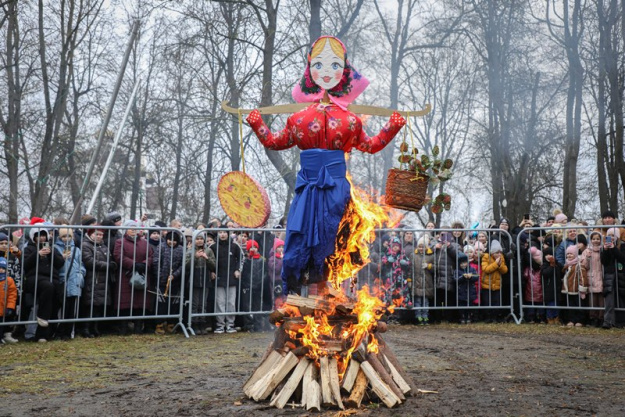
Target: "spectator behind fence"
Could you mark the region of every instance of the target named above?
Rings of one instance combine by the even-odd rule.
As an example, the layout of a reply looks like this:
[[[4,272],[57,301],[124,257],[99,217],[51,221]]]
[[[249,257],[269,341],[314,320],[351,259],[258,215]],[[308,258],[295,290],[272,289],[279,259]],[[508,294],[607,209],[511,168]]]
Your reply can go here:
[[[478,280],[478,275],[476,270],[470,266],[468,258],[466,254],[460,252],[458,255],[458,268],[455,272],[454,276],[458,290],[458,307],[470,307],[474,306],[478,298],[477,294],[477,290],[475,285]],[[471,311],[469,308],[463,308],[461,311],[461,324],[469,324],[473,319]]]
[[[240,270],[242,257],[242,251],[240,247],[229,238],[228,226],[220,226],[217,242],[210,247],[216,258],[216,282],[215,286],[216,310],[216,327],[214,331],[216,334],[231,333],[237,333],[234,327],[235,315],[224,315],[224,313],[236,312],[236,305],[237,289],[241,274]]]
[[[623,265],[625,265],[625,253],[623,253],[623,246],[619,237],[620,235],[619,229],[615,228],[608,228],[601,253],[601,261],[604,268],[604,274],[603,291],[605,308],[604,313],[604,321],[602,327],[608,329],[623,324],[622,320],[617,320],[615,309],[617,307],[625,307],[625,290],[625,271]]]
[[[543,251],[543,263],[541,266],[541,283],[543,291],[543,301],[546,306],[553,307],[559,305],[558,301],[561,295],[562,279],[561,266],[557,264],[554,256],[552,247],[547,246]],[[560,325],[559,310],[554,308],[547,308],[546,311],[547,324],[554,325]]]
[[[283,260],[284,242],[282,239],[275,238],[273,242],[273,247],[269,255],[267,263],[268,278],[269,284],[273,292],[273,303],[269,308],[277,309],[281,307],[285,300],[286,289],[281,276],[282,264]]]
[[[15,319],[18,294],[18,290],[12,277],[8,276],[7,262],[6,258],[0,256],[0,343],[17,343],[18,341],[12,337],[12,334],[7,326],[1,326],[2,322],[9,322]]]
[[[22,287],[22,270],[21,263],[22,253],[17,244],[13,242],[9,239],[8,234],[0,232],[0,256],[4,257],[7,261],[7,274],[13,279],[19,293]]]
[[[262,311],[263,302],[266,298],[265,292],[269,289],[267,283],[264,279],[265,275],[265,260],[259,252],[259,244],[254,240],[247,240],[246,245],[246,249],[247,255],[243,265],[241,276],[241,284],[240,307],[241,311]],[[258,332],[264,330],[264,323],[267,319],[266,315],[258,314],[243,316],[243,331]]]
[[[103,243],[108,246],[110,254],[113,254],[114,252],[116,242],[122,237],[121,231],[114,229],[105,229]],[[106,215],[101,223],[102,226],[116,226],[118,227],[122,225],[122,216],[117,212],[111,212]]]
[[[81,225],[85,228],[94,224],[97,223],[97,219],[90,214],[86,214],[81,217]],[[76,247],[81,248],[84,231],[84,229],[80,228],[73,230],[74,236],[74,240]]]
[[[563,278],[562,293],[567,295],[567,306],[571,307],[568,313],[569,321],[567,324],[568,327],[582,327],[584,320],[584,312],[577,309],[585,304],[585,300],[588,289],[588,285],[587,272],[579,263],[578,247],[575,245],[566,248],[566,262],[563,271],[564,275]]]
[[[41,223],[35,223],[35,227],[29,229],[30,240],[24,249],[24,291],[30,295],[34,302],[35,314],[37,325],[34,340],[41,342],[46,342],[49,335],[49,321],[53,316],[53,312],[57,310],[56,295],[62,293],[62,286],[59,281],[59,273],[65,262],[62,252],[58,251],[48,240],[52,235],[42,221]]]
[[[595,308],[589,312],[590,324],[595,327],[600,327],[603,322],[604,311],[603,282],[603,268],[601,262],[602,234],[598,231],[594,231],[590,233],[590,241],[588,247],[582,253],[580,260],[580,264],[587,272],[589,284],[589,296],[587,302],[589,306]]]
[[[204,233],[200,233],[196,235],[194,249],[186,251],[186,259],[185,263],[186,267],[189,272],[189,279],[193,286],[192,303],[192,326],[196,334],[207,334],[213,330],[210,322],[211,318],[196,315],[203,313],[213,313],[215,296],[212,278],[216,269],[215,260],[215,255],[208,247]],[[193,268],[191,271],[192,258],[193,256]]]
[[[146,240],[141,237],[133,227],[138,227],[138,222],[128,219],[123,225],[127,228],[122,238],[115,242],[114,258],[121,270],[117,277],[119,278],[114,290],[114,308],[119,310],[119,316],[142,315],[152,312],[154,298],[148,295],[147,290],[150,286],[150,278],[149,271],[153,262],[153,250]],[[136,289],[130,282],[132,277],[135,272],[144,276],[147,286],[143,289]],[[120,334],[126,334],[129,329],[128,321],[121,321],[119,330]],[[142,330],[143,320],[134,320],[134,332],[139,334]]]
[[[412,295],[408,283],[408,279],[412,279],[411,272],[412,274],[411,263],[412,257],[408,257],[404,251],[399,237],[392,237],[390,245],[386,252],[382,255],[381,262],[381,274],[385,286],[390,289],[390,299],[387,292],[387,305],[398,307],[412,307]],[[389,320],[391,322],[396,322],[399,318],[398,314],[393,314]]]
[[[435,265],[435,260],[433,251],[427,245],[428,240],[423,235],[417,242],[416,250],[412,253],[414,269],[414,275],[412,279],[412,289],[414,296],[415,317],[419,325],[429,325],[429,307],[434,296],[434,280],[433,276]]]
[[[55,244],[55,249],[61,252],[65,261],[63,266],[59,272],[59,282],[64,288],[64,293],[61,293],[61,297],[59,301],[59,305],[61,309],[61,318],[68,319],[74,319],[78,317],[78,311],[80,304],[80,298],[84,284],[84,278],[86,274],[86,270],[83,264],[82,251],[75,244],[72,228],[60,228]],[[69,340],[72,336],[74,327],[74,323],[61,323],[58,327],[56,335],[63,340]]]
[[[435,284],[436,288],[435,293],[435,300],[436,306],[442,306],[455,307],[457,302],[457,296],[453,270],[457,267],[457,256],[460,251],[459,247],[453,240],[451,233],[447,232],[441,232],[438,237],[438,241],[434,246],[436,267]],[[441,319],[453,322],[458,322],[458,313],[453,310],[441,312]],[[449,227],[443,227],[444,229]]]
[[[153,263],[152,268],[158,272],[156,315],[171,315],[180,313],[182,289],[181,283],[184,266],[184,240],[181,232],[175,231],[169,231],[165,237],[166,245],[159,245],[160,253],[153,257]],[[156,325],[155,334],[173,333],[176,321],[168,319]]]
[[[86,270],[85,282],[81,299],[80,318],[97,318],[104,317],[105,308],[111,308],[111,294],[115,287],[117,266],[107,246],[103,243],[104,230],[94,228],[86,230],[82,242],[82,252],[83,260]],[[83,322],[81,326],[81,335],[86,338],[98,337],[100,334],[99,321]]]
[[[498,240],[492,240],[490,243],[489,253],[483,255],[482,262],[482,284],[480,298],[482,306],[501,306],[501,287],[502,275],[507,274],[508,268],[506,264],[506,260],[502,252],[502,247]],[[486,323],[490,323],[496,321],[498,314],[496,309],[485,310]]]

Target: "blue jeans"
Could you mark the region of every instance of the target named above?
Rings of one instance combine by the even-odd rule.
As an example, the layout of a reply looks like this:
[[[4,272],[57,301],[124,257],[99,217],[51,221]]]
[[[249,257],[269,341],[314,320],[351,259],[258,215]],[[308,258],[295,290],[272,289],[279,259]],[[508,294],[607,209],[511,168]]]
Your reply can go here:
[[[415,317],[417,318],[428,319],[429,315],[429,299],[425,297],[415,296],[414,304],[415,312]]]
[[[556,309],[547,309],[546,312],[547,319],[553,319],[558,318],[558,310]],[[556,304],[555,299],[554,301],[550,301],[545,304],[548,306],[555,306]]]

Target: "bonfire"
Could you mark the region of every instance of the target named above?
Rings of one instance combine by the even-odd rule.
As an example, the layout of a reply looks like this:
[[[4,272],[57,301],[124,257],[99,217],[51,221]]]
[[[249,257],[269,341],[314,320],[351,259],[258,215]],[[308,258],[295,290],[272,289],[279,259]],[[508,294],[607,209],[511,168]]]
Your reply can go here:
[[[320,410],[325,407],[342,408],[359,408],[364,401],[380,401],[390,408],[404,402],[407,395],[413,395],[417,392],[413,382],[400,365],[396,357],[380,335],[386,331],[386,324],[380,320],[387,310],[392,312],[393,306],[387,307],[374,291],[365,286],[357,290],[356,274],[369,262],[368,246],[375,238],[374,230],[389,223],[389,208],[371,200],[367,195],[352,185],[352,199],[340,224],[335,253],[327,259],[328,281],[318,286],[317,294],[306,297],[289,294],[284,305],[270,315],[270,321],[277,326],[275,337],[259,365],[243,387],[245,394],[255,401],[270,400],[271,405],[281,409],[287,404],[300,406],[308,410]],[[351,285],[344,285],[348,279]]]

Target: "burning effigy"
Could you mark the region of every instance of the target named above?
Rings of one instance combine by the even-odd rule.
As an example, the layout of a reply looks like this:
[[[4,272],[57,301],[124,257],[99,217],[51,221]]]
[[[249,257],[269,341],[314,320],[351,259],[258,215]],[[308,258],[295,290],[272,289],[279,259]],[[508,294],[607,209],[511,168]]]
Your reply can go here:
[[[366,286],[357,291],[356,273],[368,262],[368,246],[374,238],[374,229],[388,222],[387,207],[365,199],[365,195],[352,186],[352,202],[339,227],[339,237],[335,253],[326,260],[330,279],[317,285],[318,294],[306,296],[288,295],[285,304],[270,315],[270,321],[278,326],[274,338],[260,364],[244,386],[245,395],[256,401],[269,399],[272,406],[282,408],[288,403],[297,404],[308,410],[320,410],[324,407],[359,408],[365,398],[383,402],[388,408],[403,403],[408,395],[416,394],[416,388],[381,335],[387,328],[386,323],[380,320],[387,309],[387,305]],[[351,283],[346,292],[343,284],[347,279]],[[355,293],[356,297],[348,296],[345,292]]]
[[[356,106],[351,103],[368,87],[369,81],[350,64],[344,44],[335,37],[323,36],[311,45],[303,75],[292,91],[296,104],[262,108],[251,111],[230,108],[222,102],[222,108],[236,114],[249,113],[246,120],[262,144],[270,150],[282,150],[296,146],[301,149],[300,168],[295,185],[295,194],[289,210],[281,275],[287,297],[283,306],[271,314],[270,319],[277,327],[275,338],[259,366],[244,386],[245,394],[256,401],[271,399],[271,404],[281,409],[290,399],[308,409],[320,410],[322,406],[359,407],[364,398],[377,399],[392,407],[405,401],[405,395],[414,391],[412,383],[381,336],[387,327],[380,319],[388,308],[376,292],[359,286],[356,280],[357,273],[369,262],[368,246],[375,238],[374,230],[388,224],[388,208],[374,201],[354,187],[347,172],[346,156],[354,149],[373,154],[385,149],[406,123],[404,116],[425,115],[430,109],[414,112],[401,112],[369,106]],[[388,120],[377,135],[369,137],[358,114],[389,116]],[[286,128],[273,134],[262,119],[263,114],[290,113]],[[238,213],[242,221],[251,223],[253,216]],[[237,187],[231,186],[232,192],[237,196]]]

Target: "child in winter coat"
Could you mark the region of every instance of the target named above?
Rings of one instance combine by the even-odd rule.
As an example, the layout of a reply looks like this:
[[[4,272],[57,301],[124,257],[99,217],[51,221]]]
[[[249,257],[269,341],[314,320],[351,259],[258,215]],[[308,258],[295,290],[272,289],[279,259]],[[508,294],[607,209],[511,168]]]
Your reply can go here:
[[[530,246],[527,252],[524,256],[529,260],[522,261],[523,271],[523,296],[525,303],[540,306],[544,306],[544,298],[542,284],[541,268],[543,260],[543,254],[536,246]],[[526,320],[529,323],[545,323],[544,310],[540,308],[526,308],[527,315]]]
[[[242,267],[241,278],[240,312],[257,312],[262,311],[263,299],[263,292],[268,289],[265,281],[264,283],[265,260],[259,252],[259,244],[254,240],[250,239],[246,241],[246,251],[247,255]],[[266,316],[259,314],[247,314],[243,316],[243,330],[253,332],[263,331]]]
[[[465,253],[467,255],[469,262],[469,266],[474,269],[478,275],[478,279],[475,284],[477,297],[474,304],[480,306],[480,298],[479,300],[481,285],[481,278],[482,272],[481,265],[480,261],[483,253],[479,254],[476,250],[474,245],[467,245]]]
[[[492,240],[489,249],[489,253],[483,255],[482,262],[482,280],[480,298],[482,306],[501,306],[501,282],[502,276],[508,272],[508,268],[503,253],[502,247],[498,240]],[[495,321],[497,311],[493,309],[489,311],[485,311],[486,322],[491,322]]]
[[[563,275],[562,293],[567,295],[567,305],[570,306],[568,327],[582,327],[584,315],[582,311],[574,308],[583,306],[588,290],[588,280],[586,270],[580,265],[577,246],[573,245],[566,248],[566,261],[563,270]]]
[[[72,229],[68,228],[60,228],[58,234],[55,244],[56,250],[61,253],[66,262],[59,272],[59,281],[65,288],[64,294],[65,300],[58,300],[61,308],[65,307],[62,313],[62,318],[67,319],[74,319],[78,317],[80,304],[79,300],[84,286],[84,278],[86,274],[86,269],[82,261],[82,252],[80,248],[76,247]],[[66,340],[71,338],[74,326],[73,323],[64,323],[58,327],[57,334],[60,338]]]
[[[22,253],[18,245],[12,242],[7,234],[0,232],[0,256],[4,257],[7,261],[7,274],[12,277],[19,292],[21,288],[22,281],[21,283],[22,270],[20,260],[21,262]]]
[[[18,295],[18,290],[12,277],[8,276],[7,271],[7,266],[8,264],[6,258],[0,256],[0,322],[4,321],[9,322],[15,319],[16,308]],[[11,332],[7,332],[8,328],[7,326],[0,326],[0,343],[17,343],[18,341],[12,337]]]
[[[478,280],[478,275],[476,270],[469,265],[468,257],[463,253],[458,253],[458,260],[459,266],[454,275],[457,284],[458,298],[458,306],[469,307],[474,306],[477,299],[478,298],[475,284]],[[471,323],[472,314],[470,308],[461,310],[461,324],[467,324]]]
[[[272,305],[268,307],[276,309],[281,307],[285,300],[286,289],[281,277],[282,265],[284,253],[284,241],[276,237],[273,244],[273,248],[270,252],[267,264],[268,278],[270,289],[272,289],[273,295]]]
[[[541,274],[541,287],[543,291],[543,303],[548,307],[553,307],[558,305],[558,299],[561,293],[562,281],[562,276],[561,269],[553,255],[553,249],[548,245],[543,251],[543,257],[544,257],[540,272]],[[560,325],[559,313],[559,309],[547,308],[546,311],[547,324],[554,325]]]
[[[186,267],[189,272],[189,278],[192,285],[192,294],[191,298],[192,310],[192,327],[196,334],[207,334],[212,331],[208,318],[198,315],[202,313],[212,313],[214,309],[214,289],[212,277],[216,269],[214,253],[208,249],[206,236],[203,232],[196,235],[194,249],[186,251],[186,258],[185,263]],[[193,263],[193,270],[190,269]]]
[[[580,260],[581,266],[586,270],[589,283],[589,305],[592,309],[589,314],[591,324],[595,327],[600,327],[603,322],[604,310],[603,283],[603,268],[601,262],[602,235],[599,231],[595,231],[590,234],[590,241],[588,246],[581,255]]]
[[[434,253],[427,245],[426,239],[422,236],[417,243],[416,249],[413,255],[414,275],[412,281],[414,300],[415,316],[419,325],[429,325],[429,306],[434,294],[434,277],[433,277],[435,265]]]

